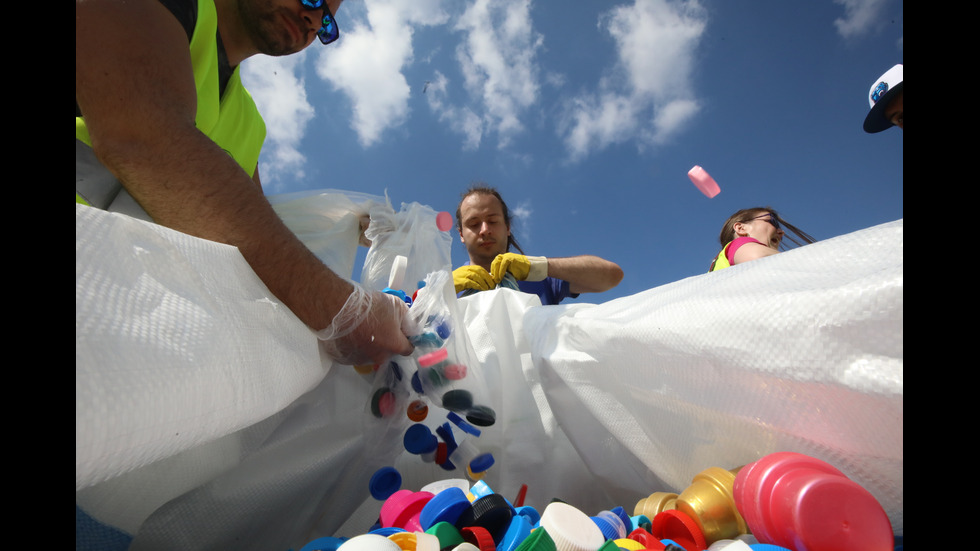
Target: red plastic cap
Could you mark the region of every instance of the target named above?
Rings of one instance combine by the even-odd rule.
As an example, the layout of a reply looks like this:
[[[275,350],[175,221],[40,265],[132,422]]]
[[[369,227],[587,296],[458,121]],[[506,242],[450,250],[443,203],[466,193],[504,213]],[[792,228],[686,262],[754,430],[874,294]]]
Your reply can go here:
[[[707,548],[707,542],[697,523],[687,515],[678,510],[666,510],[657,514],[652,521],[651,533],[659,539],[671,539],[686,549],[702,550]]]
[[[460,529],[460,532],[466,542],[470,543],[478,547],[482,551],[495,551],[495,543],[489,531],[482,527],[476,526],[468,526]]]
[[[656,551],[661,551],[666,549],[666,545],[664,544],[651,533],[642,528],[638,528],[629,533],[627,538],[642,544],[647,550]]]

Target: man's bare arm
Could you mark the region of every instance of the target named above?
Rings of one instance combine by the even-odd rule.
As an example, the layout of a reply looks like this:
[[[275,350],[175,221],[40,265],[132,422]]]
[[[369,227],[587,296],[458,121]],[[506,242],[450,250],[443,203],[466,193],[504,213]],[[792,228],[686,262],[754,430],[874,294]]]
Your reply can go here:
[[[76,99],[88,126],[95,154],[157,223],[191,235],[236,246],[268,288],[313,330],[326,328],[349,296],[353,287],[322,264],[278,218],[251,175],[244,172],[235,160],[195,127],[197,100],[186,34],[174,17],[157,0],[76,0]],[[379,330],[377,347],[405,354],[410,348],[403,334]]]
[[[571,257],[560,257],[548,258],[548,276],[569,281],[571,293],[596,292],[606,291],[620,284],[624,274],[619,265],[591,254]]]

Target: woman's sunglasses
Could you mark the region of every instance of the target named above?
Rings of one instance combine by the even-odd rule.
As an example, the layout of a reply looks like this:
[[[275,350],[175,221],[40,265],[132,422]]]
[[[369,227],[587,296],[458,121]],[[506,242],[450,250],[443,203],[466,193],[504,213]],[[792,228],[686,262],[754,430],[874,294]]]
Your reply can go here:
[[[323,14],[321,27],[318,31],[317,34],[322,44],[326,45],[336,41],[339,37],[339,30],[335,20],[327,4],[326,0],[300,0],[304,7],[311,9],[322,9]]]
[[[773,225],[776,229],[780,229],[780,225],[777,217],[770,213],[765,214],[751,219],[749,220],[763,220]]]

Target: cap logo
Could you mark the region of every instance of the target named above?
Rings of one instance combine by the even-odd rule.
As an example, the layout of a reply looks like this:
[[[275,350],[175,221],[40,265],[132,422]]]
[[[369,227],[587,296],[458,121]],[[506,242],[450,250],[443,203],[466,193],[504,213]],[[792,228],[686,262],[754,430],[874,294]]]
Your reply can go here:
[[[874,89],[871,94],[871,98],[876,104],[884,94],[888,91],[889,85],[885,82],[880,82]]]

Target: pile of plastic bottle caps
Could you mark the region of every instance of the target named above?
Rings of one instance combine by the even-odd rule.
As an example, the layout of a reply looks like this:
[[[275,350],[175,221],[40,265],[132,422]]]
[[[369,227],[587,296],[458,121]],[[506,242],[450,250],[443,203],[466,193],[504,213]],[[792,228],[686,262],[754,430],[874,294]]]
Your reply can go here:
[[[798,453],[782,452],[766,456],[751,464],[730,470],[712,466],[699,473],[682,493],[656,492],[638,501],[631,516],[621,507],[589,514],[556,499],[540,510],[523,504],[525,485],[513,503],[493,490],[484,482],[452,479],[435,482],[419,490],[397,489],[384,499],[377,524],[366,533],[350,538],[324,537],[310,542],[299,551],[614,551],[625,550],[707,551],[889,551],[902,549],[901,537],[894,537],[885,511],[869,492],[824,461]]]

